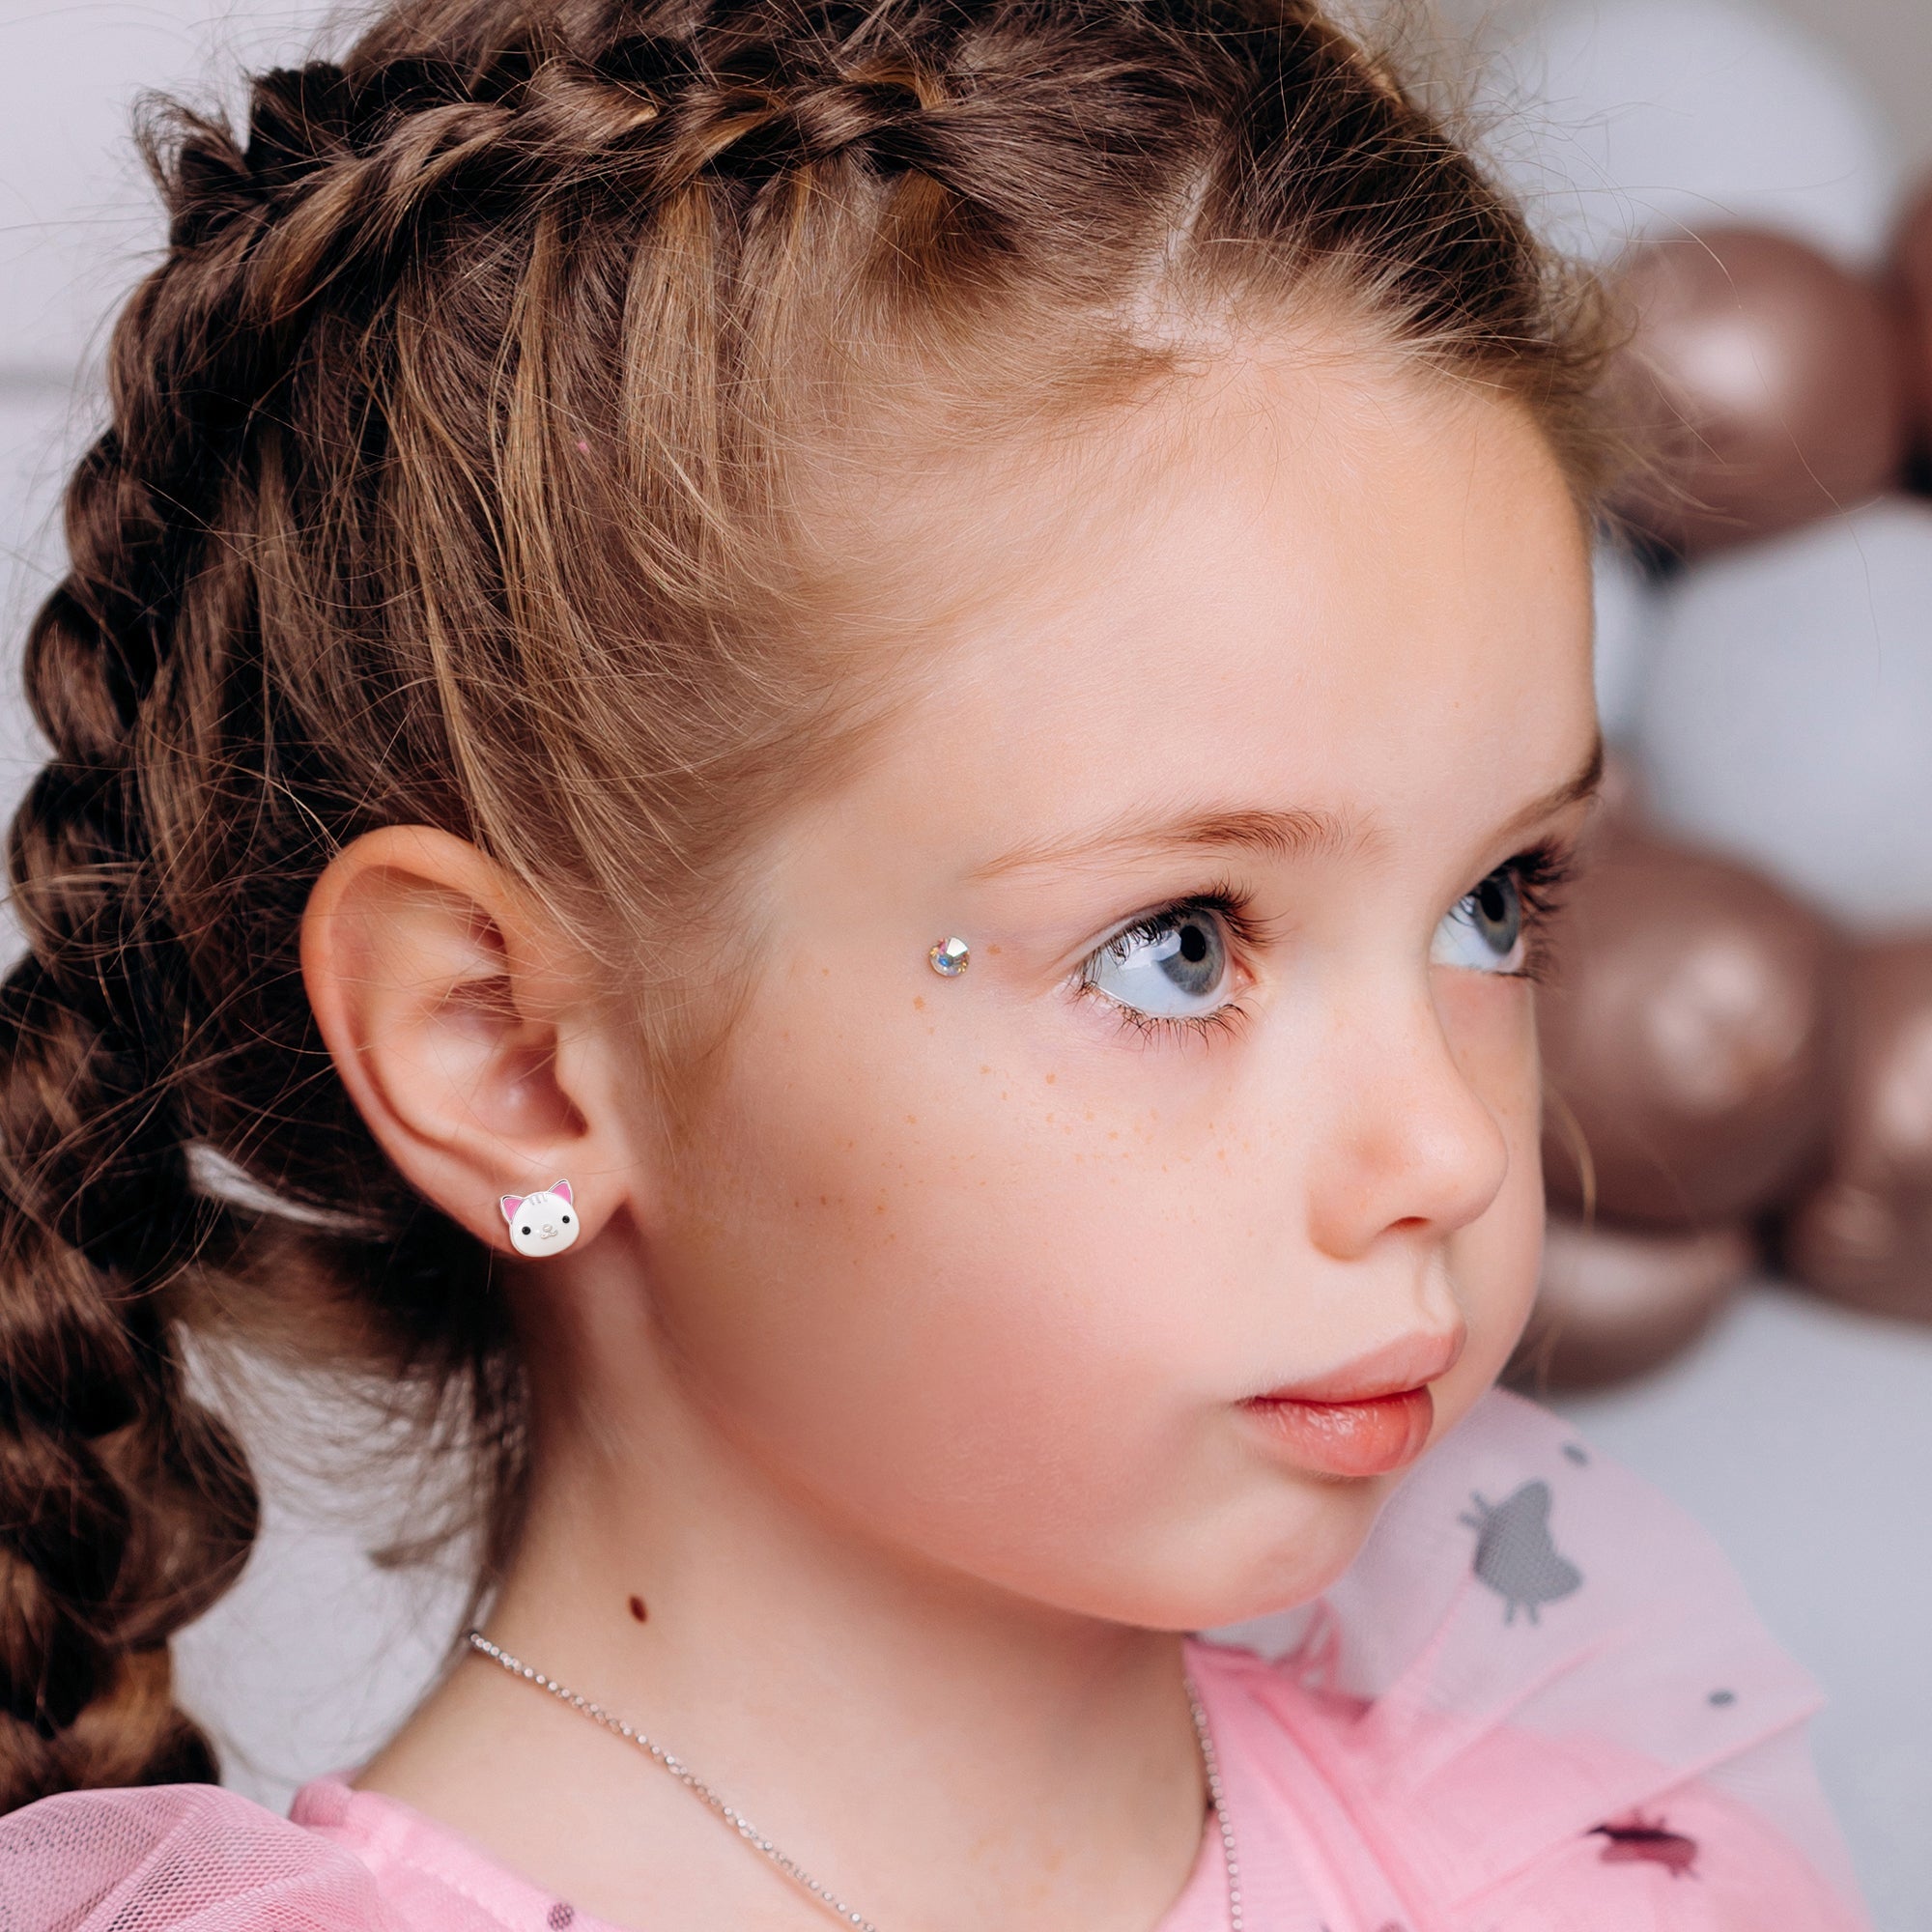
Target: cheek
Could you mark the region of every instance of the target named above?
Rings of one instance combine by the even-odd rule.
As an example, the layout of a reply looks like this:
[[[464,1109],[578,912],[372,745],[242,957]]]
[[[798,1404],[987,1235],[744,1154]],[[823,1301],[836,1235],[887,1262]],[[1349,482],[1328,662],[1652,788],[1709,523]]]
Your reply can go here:
[[[1263,1308],[1280,1293],[1280,1268],[1257,1264],[1264,1243],[1238,1137],[1210,1132],[1178,1072],[1150,1110],[1146,1063],[1114,1047],[1030,1059],[1026,1045],[974,1038],[975,1016],[961,1005],[935,1038],[922,1014],[906,1029],[753,1031],[691,1169],[696,1179],[667,1229],[656,1275],[662,1320],[709,1410],[743,1450],[847,1522],[1035,1597],[1103,1614],[1181,1626],[1201,1621],[1200,1581],[1272,1548],[1331,1570],[1360,1532],[1324,1492],[1304,1534],[1283,1537],[1281,1488],[1253,1481],[1223,1410],[1248,1373]],[[1273,1576],[1264,1594],[1277,1603],[1297,1593]],[[1243,1587],[1230,1614],[1253,1607]]]
[[[889,1442],[899,1472],[924,1460],[924,1479],[944,1486],[964,1475],[998,1486],[1003,1463],[1039,1480],[1081,1458],[1096,1436],[1120,1431],[1107,1392],[1148,1410],[1156,1367],[1179,1321],[1165,1306],[1175,1287],[1145,1270],[1139,1231],[1172,1211],[1140,1187],[1154,1123],[1100,1118],[1078,1097],[1064,1067],[1014,1065],[1011,1042],[987,1059],[955,1028],[939,1053],[923,1018],[909,1029],[791,1038],[749,1039],[741,1067],[784,1066],[781,1079],[746,1081],[721,1100],[682,1208],[664,1284],[687,1356],[704,1363],[736,1420],[801,1454],[865,1463]]]
[[[1437,990],[1437,1009],[1459,1068],[1495,1122],[1508,1149],[1508,1172],[1488,1211],[1451,1238],[1449,1260],[1471,1335],[1463,1361],[1438,1391],[1438,1406],[1452,1421],[1477,1400],[1505,1366],[1526,1321],[1538,1288],[1544,1226],[1544,1199],[1541,1164],[1541,1078],[1531,989],[1524,983],[1464,974],[1442,976],[1451,982]]]

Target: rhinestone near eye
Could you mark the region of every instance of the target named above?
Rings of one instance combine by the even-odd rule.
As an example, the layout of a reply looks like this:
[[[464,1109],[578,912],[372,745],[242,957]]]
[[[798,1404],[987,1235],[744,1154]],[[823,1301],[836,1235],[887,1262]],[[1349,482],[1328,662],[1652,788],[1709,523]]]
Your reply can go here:
[[[930,948],[928,958],[933,971],[943,977],[953,978],[965,973],[970,959],[970,952],[966,942],[956,936],[948,938]]]

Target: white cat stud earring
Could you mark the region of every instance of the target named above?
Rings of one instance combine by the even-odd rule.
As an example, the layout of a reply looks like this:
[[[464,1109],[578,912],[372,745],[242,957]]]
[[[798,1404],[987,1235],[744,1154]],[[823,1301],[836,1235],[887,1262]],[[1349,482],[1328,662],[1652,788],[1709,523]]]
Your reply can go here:
[[[550,1188],[524,1196],[502,1195],[498,1205],[507,1224],[512,1247],[521,1255],[533,1258],[551,1257],[568,1249],[579,1236],[580,1219],[575,1212],[572,1189],[567,1179],[559,1179]]]

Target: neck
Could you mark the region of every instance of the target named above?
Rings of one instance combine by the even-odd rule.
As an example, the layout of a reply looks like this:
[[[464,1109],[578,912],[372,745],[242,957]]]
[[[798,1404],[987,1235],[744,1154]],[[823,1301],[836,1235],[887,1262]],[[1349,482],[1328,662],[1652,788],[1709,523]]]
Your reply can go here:
[[[1205,1794],[1177,1636],[1062,1612],[908,1557],[832,1519],[757,1466],[680,1383],[663,1349],[624,1349],[625,1400],[587,1406],[540,1387],[527,1529],[487,1626],[500,1645],[664,1743],[813,1876],[887,1932],[1065,1926],[1149,1932],[1182,1887],[1201,1848]],[[653,1927],[680,1923],[666,1905],[688,1896],[693,1923],[818,1927],[830,1921],[669,1779],[562,1706],[482,1662],[464,1664],[363,1780],[444,1817],[578,1905],[623,1924],[625,1899],[651,1898]],[[460,1766],[527,1766],[528,1777],[486,1786]],[[556,1829],[546,1836],[547,1794],[558,1800]]]

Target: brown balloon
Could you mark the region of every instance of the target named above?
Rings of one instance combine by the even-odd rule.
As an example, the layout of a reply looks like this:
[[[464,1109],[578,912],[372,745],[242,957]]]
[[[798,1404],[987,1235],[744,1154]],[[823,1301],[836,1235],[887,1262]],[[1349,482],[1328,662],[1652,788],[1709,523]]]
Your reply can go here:
[[[1598,1388],[1634,1378],[1662,1366],[1698,1338],[1756,1268],[1758,1249],[1747,1229],[1734,1225],[1678,1234],[1553,1219],[1548,1228],[1540,1296],[1509,1375],[1519,1386],[1563,1390]]]
[[[1546,1071],[1545,1164],[1549,1198],[1561,1207],[1656,1228],[1690,1229],[1739,1221],[1767,1208],[1816,1164],[1822,1148],[1835,1043],[1833,1001],[1839,955],[1836,940],[1821,920],[1763,878],[1727,861],[1614,829],[1596,848],[1574,895],[1552,980],[1539,1005]]]
[[[1611,386],[1642,462],[1617,505],[1635,525],[1669,549],[1690,556],[1795,527],[1880,494],[1901,476],[1909,439],[1909,382],[1903,327],[1896,304],[1885,291],[1794,239],[1747,229],[1719,229],[1649,245],[1631,258],[1619,278],[1636,327]]]
[[[1928,183],[1910,206],[1898,229],[1892,264],[1892,282],[1903,303],[1907,324],[1907,373],[1912,412],[1921,451],[1932,443],[1932,183]]]
[[[1831,1138],[1831,1163],[1826,1179],[1794,1208],[1784,1231],[1784,1262],[1797,1278],[1837,1300],[1884,1314],[1932,1320],[1932,936],[1861,945],[1848,961],[1845,988],[1846,1054]]]

